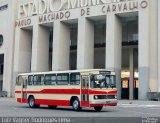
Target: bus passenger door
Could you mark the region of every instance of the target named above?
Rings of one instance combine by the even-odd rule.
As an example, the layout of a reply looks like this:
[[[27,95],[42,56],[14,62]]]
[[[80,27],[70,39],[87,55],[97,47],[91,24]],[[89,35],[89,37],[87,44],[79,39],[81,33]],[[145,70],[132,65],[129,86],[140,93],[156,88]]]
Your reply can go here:
[[[26,93],[27,87],[27,79],[25,78],[23,78],[22,87],[22,95],[21,102],[23,103],[27,103],[27,91]]]
[[[85,76],[87,75],[81,77],[82,82],[81,80],[82,83],[81,84],[81,106],[84,107],[89,107],[89,76]]]

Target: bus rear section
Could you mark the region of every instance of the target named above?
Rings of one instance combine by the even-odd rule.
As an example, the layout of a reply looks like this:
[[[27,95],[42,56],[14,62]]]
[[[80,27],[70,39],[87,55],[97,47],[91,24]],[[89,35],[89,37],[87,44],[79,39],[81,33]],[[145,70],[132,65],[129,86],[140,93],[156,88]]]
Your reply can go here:
[[[58,106],[72,106],[73,110],[78,111],[82,108],[84,107],[93,108],[97,111],[101,111],[104,106],[116,106],[117,104],[117,92],[115,80],[115,73],[113,72],[98,70],[81,71],[75,70],[77,71],[72,71],[52,72],[30,73],[24,74],[20,74],[17,78],[15,93],[15,95],[17,102],[22,103],[28,103],[31,108],[39,107],[41,105],[48,105],[49,108],[55,108]]]

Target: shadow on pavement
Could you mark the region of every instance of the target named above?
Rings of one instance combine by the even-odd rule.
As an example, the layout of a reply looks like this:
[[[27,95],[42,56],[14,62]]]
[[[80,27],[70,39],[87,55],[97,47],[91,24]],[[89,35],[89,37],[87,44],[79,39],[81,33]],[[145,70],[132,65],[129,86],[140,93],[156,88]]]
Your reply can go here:
[[[73,111],[73,109],[69,107],[70,108],[66,107],[58,107],[54,109],[53,109],[46,107],[42,107],[44,106],[37,108],[31,108],[27,106],[15,106],[18,108],[22,108],[31,109],[35,110],[34,109],[38,110],[36,109],[41,110],[41,109],[50,110],[63,111],[71,111],[79,113],[79,112],[83,112],[98,113],[94,110],[94,108],[88,109],[90,108],[82,108],[82,110],[78,111]],[[102,111],[98,112],[99,113],[113,112],[114,112],[114,110],[108,109],[109,110],[105,109],[106,110],[102,109]]]

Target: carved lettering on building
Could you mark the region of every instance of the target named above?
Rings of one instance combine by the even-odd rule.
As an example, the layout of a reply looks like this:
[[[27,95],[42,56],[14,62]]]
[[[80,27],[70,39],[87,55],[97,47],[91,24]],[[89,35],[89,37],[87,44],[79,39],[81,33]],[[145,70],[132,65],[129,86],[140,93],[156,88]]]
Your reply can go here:
[[[39,23],[45,23],[43,22],[47,23],[45,22],[51,22],[55,20],[68,19],[69,18],[71,14],[70,11],[65,11],[67,12],[58,12],[52,13],[41,15],[39,17]]]
[[[104,5],[102,8],[102,13],[106,13],[117,12],[123,12],[137,10],[140,8],[146,8],[148,6],[148,2],[146,1],[141,1],[140,4],[137,0],[136,2],[132,1],[133,2],[116,3]]]
[[[30,16],[37,15],[39,24],[40,23],[43,23],[52,22],[56,20],[66,20],[74,18],[74,17],[72,16],[76,14],[71,10],[57,11],[54,10],[60,10],[60,8],[64,8],[64,6],[68,5],[68,8],[72,8],[84,6],[95,5],[99,4],[102,2],[107,4],[99,6],[99,10],[96,10],[101,12],[100,14],[114,13],[123,12],[121,13],[125,12],[138,11],[139,8],[144,9],[148,7],[148,1],[146,0],[139,1],[135,0],[123,0],[123,2],[116,2],[120,0],[115,0],[109,1],[113,3],[109,3],[108,5],[108,0],[85,0],[88,2],[86,2],[82,0],[70,0],[60,1],[63,2],[67,2],[71,4],[62,4],[61,2],[61,6],[56,8],[52,7],[48,8],[48,6],[52,6],[47,4],[55,4],[54,2],[58,1],[56,0],[39,0],[40,3],[36,0],[35,3],[31,2],[26,4],[20,5],[20,11],[19,11],[21,15],[27,16],[26,18],[17,20],[15,24],[17,26],[15,27],[20,27],[31,26],[32,21],[32,17],[31,19]],[[77,9],[76,8],[77,14],[76,18],[84,16],[91,16],[93,12],[93,8],[89,7],[83,7],[85,8]],[[54,12],[49,12],[52,11]],[[48,12],[50,13],[47,13]],[[47,14],[44,14],[45,13]]]
[[[19,14],[18,12],[19,18],[32,16],[40,14],[44,14],[49,13],[56,12],[64,10],[74,9],[77,8],[81,8],[85,7],[98,5],[103,4],[115,3],[125,1],[135,1],[133,0],[34,0],[32,1],[27,3],[21,4],[19,6]]]
[[[24,19],[18,20],[15,22],[15,26],[17,27],[21,27],[28,26],[31,24],[31,19],[29,17],[28,19]]]

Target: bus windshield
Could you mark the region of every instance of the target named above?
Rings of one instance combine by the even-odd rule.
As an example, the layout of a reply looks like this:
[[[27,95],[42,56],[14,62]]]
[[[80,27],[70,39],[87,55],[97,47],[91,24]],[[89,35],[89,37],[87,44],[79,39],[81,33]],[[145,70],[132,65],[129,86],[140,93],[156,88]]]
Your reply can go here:
[[[96,75],[91,75],[90,80],[91,84],[90,82],[90,87],[93,88],[116,88],[116,84],[115,75],[108,75],[98,74]]]

